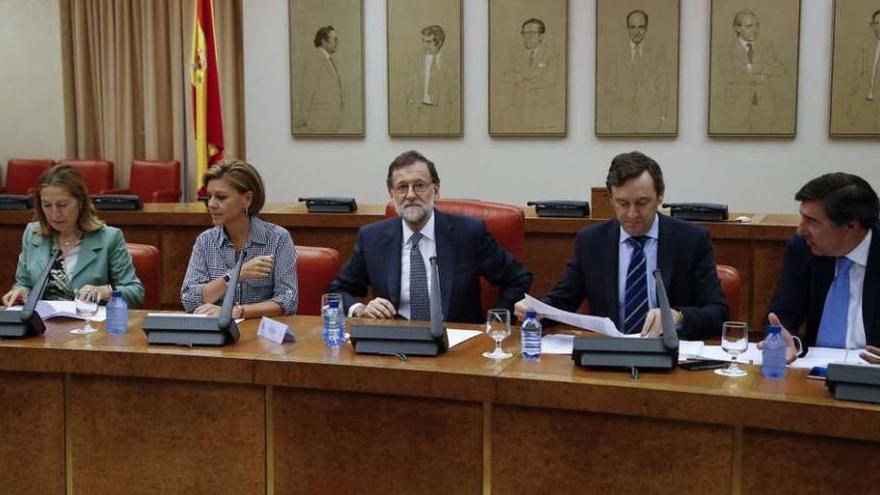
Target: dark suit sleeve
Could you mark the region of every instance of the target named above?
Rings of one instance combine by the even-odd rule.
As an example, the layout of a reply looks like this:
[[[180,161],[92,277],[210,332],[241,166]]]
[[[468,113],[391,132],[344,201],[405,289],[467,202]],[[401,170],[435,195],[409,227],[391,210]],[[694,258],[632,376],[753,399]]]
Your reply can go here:
[[[583,258],[587,251],[587,241],[582,231],[576,237],[574,250],[572,255],[567,262],[562,279],[542,300],[554,307],[567,311],[576,311],[586,297],[585,291],[586,283],[584,279]]]
[[[804,248],[803,242],[796,237],[791,237],[786,245],[783,268],[769,310],[778,316],[783,326],[794,334],[797,334],[799,329],[805,320],[808,305],[810,285],[807,254],[808,250]]]
[[[327,292],[331,293],[336,292],[342,294],[344,310],[345,314],[348,314],[349,309],[354,303],[358,302],[356,298],[366,297],[370,282],[364,255],[364,237],[361,230],[358,235],[351,257],[342,268],[338,275],[327,288]]]
[[[523,298],[530,287],[532,282],[532,273],[518,260],[507,251],[498,245],[496,241],[483,225],[480,235],[478,253],[479,273],[485,277],[491,284],[500,287],[499,295],[493,307],[513,310],[514,304]]]
[[[689,275],[692,283],[693,305],[687,306],[675,306],[675,301],[671,301],[674,307],[683,313],[684,319],[682,326],[679,330],[680,337],[687,339],[705,339],[720,336],[722,323],[728,318],[728,309],[721,288],[717,273],[711,240],[708,231],[700,230],[700,236],[696,245],[693,269]]]

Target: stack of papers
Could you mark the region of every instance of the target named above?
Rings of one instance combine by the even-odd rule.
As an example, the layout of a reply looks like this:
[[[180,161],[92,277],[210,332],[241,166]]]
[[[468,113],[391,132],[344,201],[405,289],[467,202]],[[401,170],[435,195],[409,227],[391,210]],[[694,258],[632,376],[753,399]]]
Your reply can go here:
[[[35,310],[43,320],[59,317],[60,318],[70,318],[84,320],[86,319],[77,315],[75,301],[57,301],[39,300],[36,306]],[[106,320],[106,307],[99,305],[97,312],[91,319],[91,321],[100,322]],[[11,306],[6,310],[21,310],[22,306]]]
[[[564,311],[547,304],[527,294],[526,293],[525,300],[526,304],[540,315],[546,318],[573,326],[579,328],[590,330],[607,336],[616,337],[639,337],[638,334],[630,335],[626,335],[620,332],[612,320],[606,317],[599,317]]]

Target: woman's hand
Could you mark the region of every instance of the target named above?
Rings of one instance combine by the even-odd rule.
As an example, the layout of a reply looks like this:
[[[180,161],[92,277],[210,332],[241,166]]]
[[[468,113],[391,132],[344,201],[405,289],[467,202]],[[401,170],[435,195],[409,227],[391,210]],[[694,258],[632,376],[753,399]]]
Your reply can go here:
[[[110,285],[96,286],[86,284],[81,287],[80,291],[86,293],[86,300],[98,303],[109,301],[112,295],[112,289]]]
[[[194,314],[198,314],[205,315],[209,317],[218,317],[221,311],[221,307],[214,304],[207,303],[209,304],[204,304],[198,307],[194,310]]]
[[[13,306],[20,302],[23,304],[26,300],[28,296],[29,292],[28,288],[21,287],[19,288],[15,288],[6,293],[0,300],[3,306],[7,307]]]
[[[263,256],[258,256],[248,261],[242,265],[240,280],[263,278],[269,277],[272,273],[274,262],[273,256],[267,255]]]

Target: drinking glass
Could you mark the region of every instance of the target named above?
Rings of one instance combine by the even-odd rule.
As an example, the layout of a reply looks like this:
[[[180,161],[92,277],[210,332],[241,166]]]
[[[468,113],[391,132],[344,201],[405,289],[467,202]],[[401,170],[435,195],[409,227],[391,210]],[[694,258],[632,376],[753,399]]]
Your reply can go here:
[[[98,310],[98,303],[93,300],[95,296],[94,292],[90,290],[78,289],[75,292],[75,307],[77,316],[85,319],[85,326],[73,329],[71,333],[84,335],[97,332],[97,329],[91,326],[91,318],[95,316]]]
[[[504,351],[501,346],[501,342],[508,337],[511,331],[510,324],[510,312],[506,309],[490,309],[487,314],[485,331],[495,342],[495,349],[490,352],[488,351],[483,353],[484,357],[500,360],[512,357],[512,354]]]
[[[714,373],[730,377],[741,377],[747,375],[747,371],[739,367],[736,360],[737,356],[745,352],[748,348],[748,325],[746,322],[728,321],[723,323],[721,343],[722,349],[733,358],[728,368],[716,369]]]

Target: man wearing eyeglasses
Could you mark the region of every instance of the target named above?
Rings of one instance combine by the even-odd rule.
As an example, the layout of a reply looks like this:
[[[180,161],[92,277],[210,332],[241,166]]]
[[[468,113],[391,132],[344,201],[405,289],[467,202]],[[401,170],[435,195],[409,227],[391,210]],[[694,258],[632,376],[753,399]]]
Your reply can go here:
[[[522,298],[531,285],[532,275],[525,266],[497,244],[481,220],[444,213],[433,208],[435,200],[439,195],[440,180],[433,162],[416,151],[407,151],[398,156],[389,166],[387,180],[389,196],[399,217],[373,223],[360,229],[351,257],[327,290],[342,293],[345,310],[349,316],[383,319],[399,318],[430,320],[429,291],[434,274],[429,260],[436,256],[439,268],[439,281],[444,319],[448,321],[483,322],[479,277],[483,276],[492,284],[500,287],[499,296],[493,307],[512,309],[515,302]],[[356,300],[366,296],[371,287],[373,298],[365,303]]]

